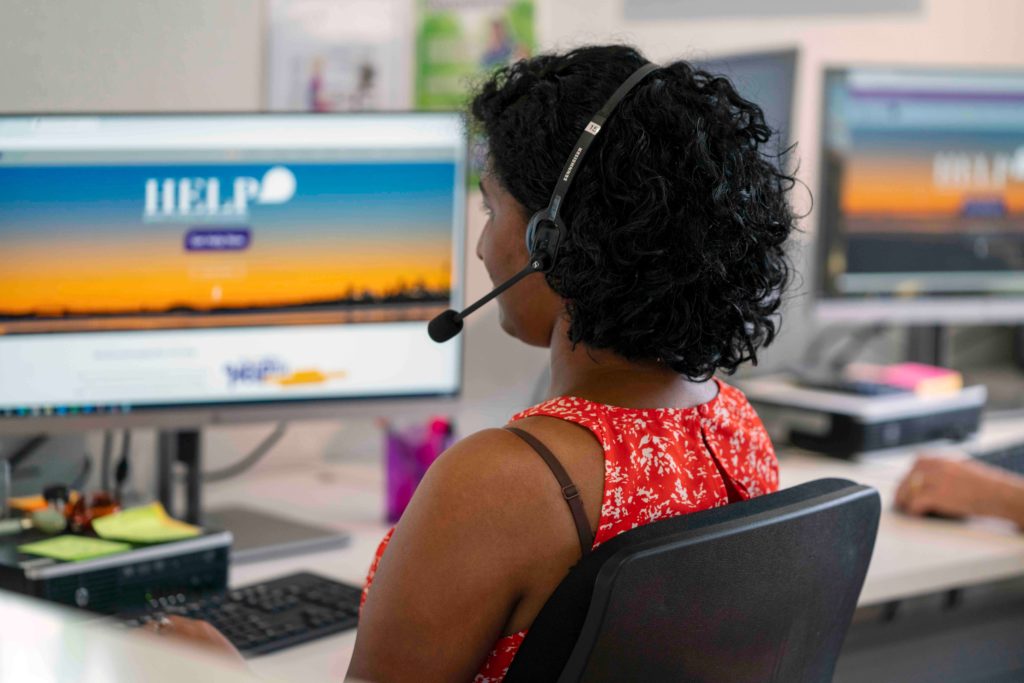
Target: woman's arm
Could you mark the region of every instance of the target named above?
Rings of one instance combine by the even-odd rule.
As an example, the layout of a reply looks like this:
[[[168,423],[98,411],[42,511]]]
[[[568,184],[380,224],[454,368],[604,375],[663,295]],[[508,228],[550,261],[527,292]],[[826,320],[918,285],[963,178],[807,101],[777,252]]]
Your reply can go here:
[[[376,681],[446,681],[471,680],[503,631],[525,587],[530,566],[542,558],[545,533],[537,533],[537,517],[530,511],[547,505],[536,505],[539,475],[550,476],[532,453],[525,450],[515,437],[501,430],[486,430],[457,443],[431,467],[402,518],[379,565],[361,615],[349,676]]]

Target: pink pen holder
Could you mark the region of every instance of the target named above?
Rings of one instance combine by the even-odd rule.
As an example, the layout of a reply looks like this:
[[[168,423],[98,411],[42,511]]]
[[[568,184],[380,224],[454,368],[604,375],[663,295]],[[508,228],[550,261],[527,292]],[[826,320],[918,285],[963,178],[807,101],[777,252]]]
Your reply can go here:
[[[385,465],[386,469],[386,514],[388,523],[396,523],[409,503],[419,483],[434,460],[455,441],[454,430],[450,421],[443,418],[436,418],[427,423],[399,430],[385,423],[386,437]]]

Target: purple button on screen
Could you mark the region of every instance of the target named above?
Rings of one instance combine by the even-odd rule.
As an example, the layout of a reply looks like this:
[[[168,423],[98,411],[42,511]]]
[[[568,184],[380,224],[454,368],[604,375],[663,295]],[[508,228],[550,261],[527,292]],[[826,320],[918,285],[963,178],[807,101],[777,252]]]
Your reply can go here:
[[[248,248],[251,241],[251,233],[249,229],[208,229],[193,229],[186,233],[184,240],[185,251],[239,251]]]

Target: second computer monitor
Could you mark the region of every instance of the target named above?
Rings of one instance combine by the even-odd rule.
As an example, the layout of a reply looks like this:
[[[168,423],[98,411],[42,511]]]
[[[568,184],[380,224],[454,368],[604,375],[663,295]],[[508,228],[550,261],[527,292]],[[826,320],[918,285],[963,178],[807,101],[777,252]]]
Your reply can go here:
[[[876,320],[908,323],[1017,322],[1024,320],[1024,72],[871,68],[832,69],[825,74],[821,189],[815,201],[819,211],[818,312],[827,319]]]
[[[798,54],[796,50],[782,50],[733,54],[695,61],[695,66],[710,72],[728,77],[742,97],[757,104],[762,110],[766,124],[775,134],[773,142],[765,148],[768,154],[781,154],[791,143],[794,94]],[[785,168],[791,171],[795,164],[794,160],[782,154],[779,159],[785,162]]]

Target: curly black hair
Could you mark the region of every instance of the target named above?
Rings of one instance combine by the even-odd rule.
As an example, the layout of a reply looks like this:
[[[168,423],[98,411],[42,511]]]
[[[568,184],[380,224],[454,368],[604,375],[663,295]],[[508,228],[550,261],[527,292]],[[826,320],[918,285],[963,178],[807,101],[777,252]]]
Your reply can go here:
[[[548,283],[567,303],[570,342],[609,350],[631,360],[657,360],[693,380],[707,379],[718,370],[731,373],[776,337],[781,296],[792,276],[784,245],[796,222],[786,195],[795,182],[779,162],[780,152],[766,148],[773,135],[759,106],[742,98],[728,79],[695,68],[685,61],[675,61],[651,74],[618,105],[591,147],[561,208],[567,231],[556,267],[547,274]],[[546,206],[564,163],[583,127],[623,81],[649,61],[633,47],[615,45],[578,48],[564,54],[544,54],[498,69],[478,87],[470,103],[469,124],[487,139],[489,171],[530,214]]]

